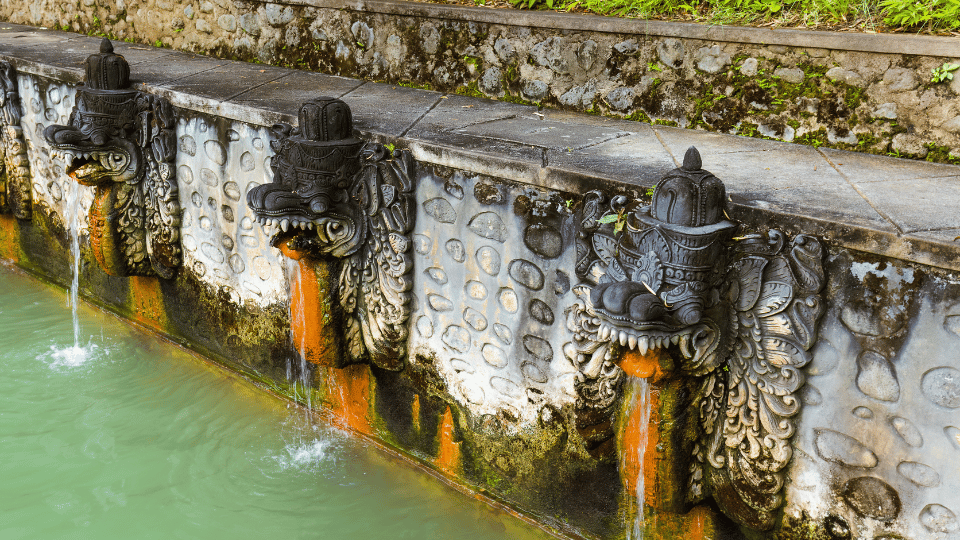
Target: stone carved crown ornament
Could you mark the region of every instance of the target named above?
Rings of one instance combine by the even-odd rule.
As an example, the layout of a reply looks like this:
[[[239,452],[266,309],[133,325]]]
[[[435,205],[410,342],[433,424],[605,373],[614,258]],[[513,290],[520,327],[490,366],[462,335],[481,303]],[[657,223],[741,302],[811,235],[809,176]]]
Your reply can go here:
[[[17,219],[30,220],[32,212],[32,203],[31,182],[27,146],[20,123],[23,116],[18,87],[17,72],[13,65],[6,61],[0,61],[0,153],[2,157],[0,164],[0,212],[9,210]]]
[[[577,275],[582,281],[573,289],[580,300],[568,311],[568,325],[575,339],[564,347],[565,355],[578,367],[578,415],[609,417],[618,403],[624,373],[618,364],[626,350],[669,349],[679,376],[694,378],[697,391],[693,398],[697,411],[696,442],[692,445],[686,501],[693,504],[712,496],[723,511],[737,522],[757,530],[770,530],[775,524],[784,501],[785,469],[791,458],[796,416],[800,411],[799,391],[805,381],[801,368],[809,362],[823,308],[820,292],[824,285],[823,250],[817,239],[800,234],[790,241],[779,231],[733,237],[739,226],[727,217],[725,185],[702,167],[699,152],[691,146],[681,167],[670,172],[656,184],[649,207],[620,195],[611,199],[596,190],[585,195],[577,254]]]
[[[413,270],[411,230],[414,224],[416,208],[413,194],[414,162],[409,152],[401,150],[391,152],[382,144],[364,141],[353,134],[352,114],[348,105],[339,99],[319,97],[303,103],[299,111],[299,128],[277,123],[273,128],[272,182],[258,186],[248,192],[247,202],[261,224],[276,231],[272,243],[316,259],[333,259],[339,265],[338,286],[334,288],[334,303],[343,315],[346,352],[352,362],[369,361],[382,369],[403,370],[412,300]]]
[[[50,125],[44,131],[44,137],[53,148],[53,154],[65,159],[67,175],[81,185],[96,187],[96,195],[89,213],[90,238],[95,257],[106,273],[117,276],[157,276],[168,279],[173,277],[182,260],[180,236],[181,212],[175,175],[176,140],[176,120],[173,107],[167,100],[130,88],[130,67],[123,57],[114,53],[111,42],[104,37],[99,52],[87,58],[85,83],[79,88],[68,126]]]

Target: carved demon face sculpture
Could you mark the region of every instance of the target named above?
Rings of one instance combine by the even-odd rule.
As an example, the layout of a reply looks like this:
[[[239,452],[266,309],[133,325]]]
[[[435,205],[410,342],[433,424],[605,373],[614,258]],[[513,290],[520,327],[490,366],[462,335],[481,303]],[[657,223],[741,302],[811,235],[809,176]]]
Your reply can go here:
[[[270,143],[276,155],[272,158],[273,182],[253,188],[246,200],[261,224],[278,229],[273,244],[285,243],[290,249],[318,258],[333,258],[340,266],[338,296],[335,302],[344,313],[346,352],[353,361],[370,361],[385,369],[402,369],[410,314],[412,260],[410,234],[415,215],[413,196],[413,162],[409,153],[401,151],[390,154],[383,145],[365,142],[353,136],[351,110],[342,100],[320,97],[306,102],[299,110],[299,129],[286,124],[274,125],[275,140]]]
[[[650,207],[618,196],[608,202],[599,191],[587,194],[583,209],[577,271],[582,282],[574,289],[580,300],[568,313],[568,326],[574,333],[574,341],[565,345],[565,354],[579,370],[578,411],[586,417],[609,417],[619,396],[623,372],[617,364],[625,350],[672,349],[678,375],[695,378],[699,390],[694,399],[699,407],[698,442],[694,445],[687,498],[691,504],[711,495],[725,512],[739,522],[760,531],[773,527],[783,500],[784,469],[792,456],[790,443],[800,403],[797,393],[805,381],[800,369],[810,361],[808,351],[816,340],[816,323],[823,311],[819,293],[823,285],[822,248],[815,239],[800,235],[788,244],[779,231],[732,238],[738,226],[726,217],[724,184],[701,167],[700,154],[692,147],[687,151],[682,167],[668,173],[655,187]],[[609,439],[613,434],[591,431]]]
[[[0,165],[0,211],[8,211],[19,219],[27,220],[31,218],[32,204],[31,183],[27,147],[20,124],[22,112],[17,82],[17,74],[15,69],[9,62],[4,61],[0,63],[0,154],[2,158]]]
[[[106,272],[112,275],[156,275],[170,279],[181,262],[179,227],[181,214],[175,177],[175,120],[173,108],[166,100],[129,88],[129,66],[122,56],[114,54],[112,44],[104,37],[99,53],[87,58],[85,84],[78,89],[77,100],[68,125],[51,125],[45,129],[44,136],[55,154],[65,159],[67,175],[82,185],[97,187],[95,201],[90,211],[91,244],[98,261]]]

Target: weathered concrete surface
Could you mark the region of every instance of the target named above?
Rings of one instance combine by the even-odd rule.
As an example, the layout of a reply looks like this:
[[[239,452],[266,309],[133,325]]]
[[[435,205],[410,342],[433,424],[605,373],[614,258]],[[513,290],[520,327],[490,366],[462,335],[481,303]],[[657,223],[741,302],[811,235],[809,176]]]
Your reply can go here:
[[[955,276],[938,275],[917,267],[862,259],[845,252],[832,255],[828,273],[831,277],[828,308],[811,364],[806,370],[809,379],[802,395],[804,408],[798,429],[796,457],[792,465],[787,514],[798,518],[802,513],[827,530],[850,530],[850,538],[954,538],[960,529],[957,495],[960,483],[956,465],[960,450],[957,410],[960,406],[960,364],[954,351],[958,343],[960,283]]]
[[[533,13],[383,0],[351,3],[312,0],[266,3],[260,1],[195,3],[189,0],[153,0],[128,6],[125,2],[92,1],[67,5],[46,0],[0,2],[0,16],[9,21],[84,32],[218,56],[321,71],[325,73],[509,100],[679,126],[875,153],[957,162],[960,158],[960,81],[930,83],[931,69],[960,58],[956,40],[931,36],[885,35],[713,26],[550,13]]]

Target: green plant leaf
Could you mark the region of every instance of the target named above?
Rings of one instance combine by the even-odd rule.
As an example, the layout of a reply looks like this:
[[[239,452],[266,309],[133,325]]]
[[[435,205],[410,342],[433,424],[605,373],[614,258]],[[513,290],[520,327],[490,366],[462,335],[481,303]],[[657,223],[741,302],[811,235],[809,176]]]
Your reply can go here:
[[[616,222],[619,217],[615,214],[607,214],[598,219],[597,222],[601,224],[607,224]]]

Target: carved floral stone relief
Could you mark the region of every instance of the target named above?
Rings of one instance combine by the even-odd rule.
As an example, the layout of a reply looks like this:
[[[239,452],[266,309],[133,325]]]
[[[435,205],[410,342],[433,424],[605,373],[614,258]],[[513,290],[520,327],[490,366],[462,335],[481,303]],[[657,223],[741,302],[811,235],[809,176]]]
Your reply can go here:
[[[53,148],[52,155],[65,161],[67,175],[82,185],[96,187],[96,195],[89,216],[90,238],[95,257],[108,274],[120,276],[139,275],[172,278],[182,261],[180,234],[181,213],[175,170],[176,142],[176,121],[173,107],[164,99],[129,88],[129,66],[122,56],[113,53],[112,44],[104,37],[99,53],[87,58],[85,83],[78,90],[69,125],[50,125],[44,131],[44,137]]]
[[[785,467],[789,463],[804,377],[800,369],[810,361],[809,351],[816,341],[817,323],[823,309],[820,293],[824,282],[822,245],[815,239],[801,234],[790,240],[777,230],[734,238],[737,225],[726,216],[726,191],[721,181],[701,168],[700,154],[692,147],[684,158],[683,166],[667,174],[655,187],[650,207],[620,196],[609,199],[598,191],[586,195],[581,215],[582,230],[578,243],[577,275],[582,281],[573,288],[579,300],[568,313],[568,324],[575,338],[564,346],[564,353],[581,372],[576,384],[578,415],[597,425],[612,414],[620,396],[624,374],[618,363],[625,350],[676,349],[676,373],[697,380],[698,433],[690,461],[688,500],[691,504],[712,496],[727,514],[746,526],[763,531],[774,527],[784,500]],[[589,430],[595,438],[613,437],[612,431]]]
[[[407,151],[390,152],[383,144],[366,142],[354,136],[351,111],[342,100],[320,97],[307,102],[300,108],[298,129],[284,123],[274,126],[275,139],[270,143],[275,153],[271,161],[274,177],[272,182],[258,186],[248,192],[247,202],[261,224],[276,229],[273,244],[285,243],[289,249],[317,258],[335,259],[339,265],[336,304],[343,314],[346,351],[352,361],[369,361],[383,369],[398,370],[403,368],[406,355],[413,269],[411,231],[416,211],[413,199],[413,159]]]
[[[32,201],[30,169],[26,143],[21,123],[23,112],[19,93],[17,73],[13,65],[3,60],[0,64],[0,150],[3,158],[0,164],[0,211],[8,211],[19,219],[30,220],[32,212]]]

